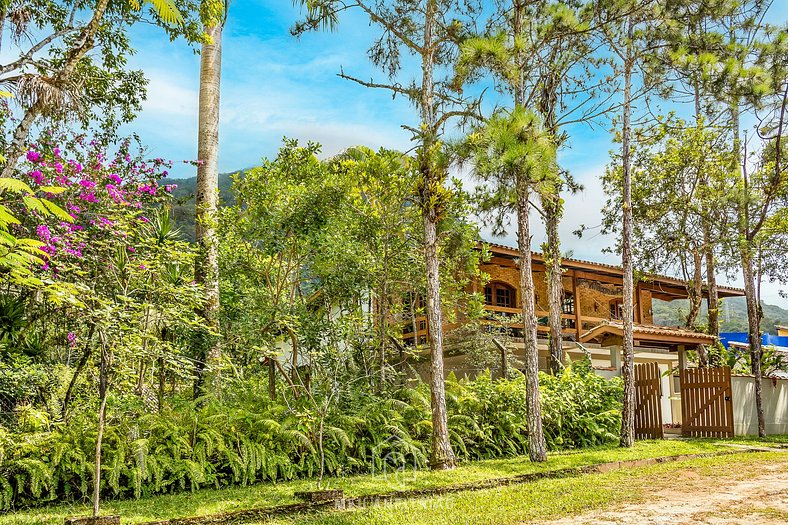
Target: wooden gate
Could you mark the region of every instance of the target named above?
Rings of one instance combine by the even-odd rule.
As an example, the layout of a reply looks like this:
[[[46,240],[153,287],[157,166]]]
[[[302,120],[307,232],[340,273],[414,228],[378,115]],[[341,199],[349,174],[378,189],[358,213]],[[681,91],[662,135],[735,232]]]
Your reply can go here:
[[[661,380],[659,368],[656,363],[635,364],[635,439],[663,439],[663,432],[661,402]]]
[[[682,415],[682,435],[694,437],[733,437],[734,433],[731,375],[729,367],[686,369],[680,372]]]

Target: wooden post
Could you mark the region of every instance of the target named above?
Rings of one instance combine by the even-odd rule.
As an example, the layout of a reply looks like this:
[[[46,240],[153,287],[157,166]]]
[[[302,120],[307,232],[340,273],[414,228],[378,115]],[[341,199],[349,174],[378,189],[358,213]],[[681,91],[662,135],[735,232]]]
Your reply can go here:
[[[642,325],[642,312],[641,289],[639,281],[635,287],[635,296],[634,300],[635,310],[635,322]]]
[[[610,357],[611,367],[615,368],[616,371],[616,375],[621,375],[621,346],[615,345],[610,347]]]
[[[501,357],[501,377],[504,379],[508,379],[508,374],[507,351],[506,346],[499,341],[493,336],[492,340],[495,346],[499,349]]]
[[[685,345],[678,345],[679,371],[681,372],[687,369],[686,350]]]
[[[576,341],[580,342],[582,331],[582,321],[581,308],[580,297],[577,290],[577,286],[576,277],[574,272],[572,272],[572,292],[574,299],[575,314],[576,334]]]

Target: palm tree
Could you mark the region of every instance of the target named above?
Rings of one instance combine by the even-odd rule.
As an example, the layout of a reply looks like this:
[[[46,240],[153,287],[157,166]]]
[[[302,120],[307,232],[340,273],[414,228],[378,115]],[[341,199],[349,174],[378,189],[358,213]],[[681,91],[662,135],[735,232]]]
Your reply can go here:
[[[219,118],[222,32],[226,14],[226,4],[222,2],[206,2],[203,7],[204,14],[205,38],[201,50],[199,101],[198,142],[198,164],[196,188],[196,214],[195,237],[200,249],[195,268],[195,279],[204,288],[204,297],[200,313],[207,327],[214,333],[218,332],[219,287],[218,272],[218,241],[214,223],[218,206]],[[216,338],[206,329],[201,340],[197,364],[197,379],[195,394],[201,394],[206,386],[204,375],[206,368],[217,365],[220,359],[220,347]]]

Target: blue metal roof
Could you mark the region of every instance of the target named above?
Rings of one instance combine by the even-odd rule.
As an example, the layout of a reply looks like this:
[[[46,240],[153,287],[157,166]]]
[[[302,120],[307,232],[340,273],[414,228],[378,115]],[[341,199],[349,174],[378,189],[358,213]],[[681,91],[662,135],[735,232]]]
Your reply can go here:
[[[720,334],[720,340],[727,349],[730,342],[737,342],[749,344],[748,333],[744,332],[725,332]],[[771,345],[779,347],[788,347],[788,336],[778,336],[766,333],[762,335],[762,345]]]

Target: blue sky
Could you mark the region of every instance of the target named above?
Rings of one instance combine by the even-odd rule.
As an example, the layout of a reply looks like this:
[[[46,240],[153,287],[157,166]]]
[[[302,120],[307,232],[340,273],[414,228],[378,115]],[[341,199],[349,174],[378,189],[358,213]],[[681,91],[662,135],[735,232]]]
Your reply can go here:
[[[224,39],[220,139],[220,171],[230,171],[259,164],[262,158],[275,155],[283,136],[320,142],[327,157],[355,144],[405,150],[411,147],[409,134],[400,125],[416,123],[416,113],[404,98],[393,99],[387,91],[366,89],[336,76],[340,69],[363,79],[381,76],[367,60],[366,51],[375,33],[363,16],[347,12],[336,31],[309,33],[296,40],[288,31],[300,13],[289,0],[245,0],[231,3]],[[162,32],[151,26],[134,29],[133,44],[139,52],[131,58],[131,66],[143,69],[150,83],[143,112],[127,129],[139,133],[153,155],[178,161],[196,158],[197,108],[199,56],[183,42],[169,42]],[[567,198],[566,216],[561,229],[565,247],[578,258],[616,263],[616,256],[602,254],[602,249],[613,244],[611,239],[592,233],[579,240],[571,234],[580,224],[597,225],[605,198],[599,180],[613,147],[608,121],[592,129],[580,125],[569,128],[570,143],[560,154],[559,160],[585,187],[585,192]],[[776,0],[769,19],[775,23],[788,20],[788,2]],[[781,299],[776,286],[764,283],[763,299],[788,307],[788,301]],[[175,177],[194,176],[194,168],[176,162]],[[537,225],[534,236],[535,248],[544,241],[544,231]],[[498,242],[515,243],[512,234]]]

